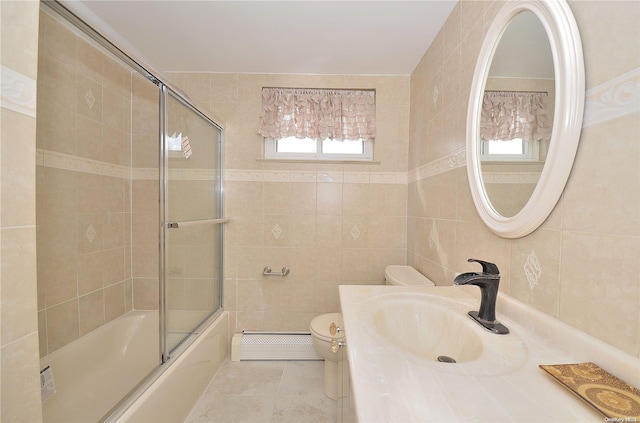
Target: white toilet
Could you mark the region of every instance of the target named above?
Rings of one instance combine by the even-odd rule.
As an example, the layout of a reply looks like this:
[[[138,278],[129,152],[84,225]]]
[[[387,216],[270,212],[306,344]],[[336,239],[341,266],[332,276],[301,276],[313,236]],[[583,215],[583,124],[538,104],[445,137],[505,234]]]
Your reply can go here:
[[[331,349],[331,344],[334,339],[334,345],[339,342],[344,340],[344,331],[338,331],[332,336],[330,332],[330,328],[332,324],[341,329],[343,328],[343,322],[341,313],[330,313],[316,316],[310,323],[310,330],[315,351],[324,359],[323,391],[325,395],[332,399],[337,400],[339,397],[347,395],[349,391],[349,372],[347,362],[343,359],[344,355],[343,347],[334,352]]]
[[[331,344],[334,339],[336,343],[344,340],[344,332],[341,331],[332,336],[329,329],[333,323],[339,328],[343,328],[343,322],[341,313],[329,313],[315,317],[310,324],[310,330],[315,351],[325,360],[324,368],[323,391],[329,398],[336,400],[340,397],[348,394],[349,378],[348,364],[344,358],[344,353],[341,348],[336,352],[331,351]],[[399,265],[388,265],[385,270],[385,280],[387,285],[412,286],[422,285],[427,286],[436,286],[433,282],[411,266]]]
[[[434,282],[419,272],[413,267],[405,265],[390,265],[385,268],[385,280],[387,285],[406,286],[435,286]]]

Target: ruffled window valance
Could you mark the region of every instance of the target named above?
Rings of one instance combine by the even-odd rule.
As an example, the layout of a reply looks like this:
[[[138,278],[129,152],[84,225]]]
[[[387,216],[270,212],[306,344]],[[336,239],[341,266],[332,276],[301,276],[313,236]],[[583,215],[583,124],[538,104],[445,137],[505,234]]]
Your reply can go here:
[[[320,139],[329,139],[341,141],[361,139],[366,141],[374,139],[376,135],[375,110],[375,90],[310,89],[272,88],[262,88],[262,112],[260,118],[259,133],[263,136],[277,139],[288,137]]]
[[[481,140],[510,140],[518,138],[528,141],[549,140],[553,123],[549,115],[547,92],[520,92],[486,91],[484,96],[481,114],[480,131]]]

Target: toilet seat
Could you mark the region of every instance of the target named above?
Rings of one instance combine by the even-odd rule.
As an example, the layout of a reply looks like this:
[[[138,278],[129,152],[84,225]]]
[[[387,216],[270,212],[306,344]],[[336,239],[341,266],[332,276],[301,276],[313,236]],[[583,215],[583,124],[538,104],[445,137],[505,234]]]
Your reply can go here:
[[[333,339],[339,339],[344,338],[344,332],[337,332],[335,336],[331,336],[329,329],[330,325],[334,323],[339,327],[343,328],[343,321],[341,313],[330,313],[317,316],[310,322],[310,330],[313,335],[324,341],[329,342]]]

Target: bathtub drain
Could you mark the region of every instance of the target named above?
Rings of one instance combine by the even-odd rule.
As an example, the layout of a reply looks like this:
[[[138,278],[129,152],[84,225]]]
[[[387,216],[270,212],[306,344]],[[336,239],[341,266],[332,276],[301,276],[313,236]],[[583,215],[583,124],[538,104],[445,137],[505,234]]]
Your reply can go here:
[[[438,356],[437,359],[439,362],[452,363],[456,363],[456,360],[448,356],[444,356],[444,355],[442,356]]]

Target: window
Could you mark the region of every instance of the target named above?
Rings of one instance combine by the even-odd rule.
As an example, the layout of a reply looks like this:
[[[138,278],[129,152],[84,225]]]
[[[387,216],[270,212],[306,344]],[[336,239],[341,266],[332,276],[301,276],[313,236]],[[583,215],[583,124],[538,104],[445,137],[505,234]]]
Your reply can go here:
[[[360,139],[354,140],[339,141],[328,139],[318,140],[309,138],[297,139],[294,137],[279,138],[281,139],[265,138],[265,158],[270,158],[320,160],[373,160],[373,142]]]
[[[373,161],[373,145],[376,133],[375,116],[375,90],[320,89],[278,88],[263,88],[262,94],[263,100],[259,132],[265,138],[264,158],[271,158],[313,160],[342,160]]]
[[[481,161],[535,161],[539,160],[539,143],[536,141],[525,141],[520,138],[516,138],[509,140],[483,140],[481,147]]]

